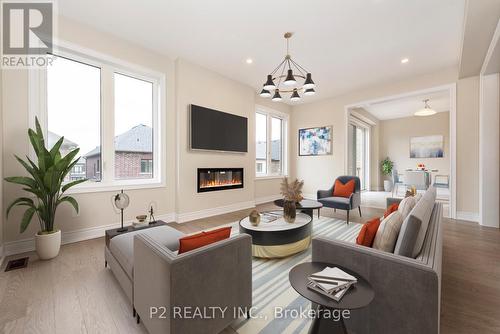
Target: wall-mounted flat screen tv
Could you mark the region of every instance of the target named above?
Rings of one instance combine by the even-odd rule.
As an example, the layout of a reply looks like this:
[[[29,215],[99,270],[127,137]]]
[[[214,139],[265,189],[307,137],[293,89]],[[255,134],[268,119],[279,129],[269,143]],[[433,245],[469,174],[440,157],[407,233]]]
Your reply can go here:
[[[205,150],[235,152],[248,152],[247,142],[248,136],[248,122],[247,118],[215,110],[191,104],[190,109],[190,147],[194,150]]]

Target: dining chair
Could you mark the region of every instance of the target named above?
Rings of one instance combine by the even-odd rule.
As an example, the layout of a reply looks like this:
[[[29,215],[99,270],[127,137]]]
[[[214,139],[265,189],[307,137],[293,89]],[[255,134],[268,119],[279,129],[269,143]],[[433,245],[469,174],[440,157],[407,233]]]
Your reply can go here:
[[[437,188],[449,188],[449,175],[437,175],[434,177],[434,181],[433,186]]]
[[[401,176],[403,176],[402,174],[398,174],[397,170],[393,168],[392,173],[392,182],[393,180],[392,196],[394,197],[396,193],[397,196],[397,191],[399,186],[401,185],[403,186],[405,185],[403,181]]]

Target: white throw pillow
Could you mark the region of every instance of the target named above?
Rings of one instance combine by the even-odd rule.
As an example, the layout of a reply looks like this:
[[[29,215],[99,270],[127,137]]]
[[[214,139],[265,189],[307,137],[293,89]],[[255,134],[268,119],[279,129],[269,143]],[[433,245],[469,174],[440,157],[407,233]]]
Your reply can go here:
[[[401,213],[398,210],[392,213],[382,221],[376,234],[372,248],[393,253],[396,243],[403,221]]]
[[[398,207],[398,211],[401,215],[402,216],[402,220],[405,220],[408,215],[414,207],[417,201],[416,200],[413,196],[409,196],[409,197],[404,198],[400,203]]]

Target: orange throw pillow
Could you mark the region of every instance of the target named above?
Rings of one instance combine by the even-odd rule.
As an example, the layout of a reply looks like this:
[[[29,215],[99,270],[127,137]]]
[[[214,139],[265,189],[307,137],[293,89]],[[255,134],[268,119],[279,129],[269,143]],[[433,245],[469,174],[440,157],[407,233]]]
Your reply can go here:
[[[387,209],[384,214],[384,218],[388,217],[390,214],[398,210],[399,204],[400,203],[394,203],[390,205]]]
[[[184,237],[179,239],[180,245],[179,249],[178,254],[180,254],[217,242],[229,238],[231,231],[231,226],[206,232],[202,232],[197,234]]]
[[[342,197],[349,198],[354,191],[355,187],[355,183],[354,179],[352,179],[344,184],[339,180],[336,180],[335,182],[333,194],[334,197]]]
[[[368,247],[372,247],[373,242],[376,234],[378,230],[380,223],[381,223],[380,218],[374,218],[363,225],[358,236],[356,240],[357,245],[362,245]]]

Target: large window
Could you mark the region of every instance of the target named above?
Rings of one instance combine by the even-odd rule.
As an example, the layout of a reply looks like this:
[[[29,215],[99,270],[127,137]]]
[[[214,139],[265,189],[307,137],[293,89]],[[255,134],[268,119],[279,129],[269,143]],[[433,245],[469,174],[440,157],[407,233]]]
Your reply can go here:
[[[54,57],[53,63],[47,70],[47,134],[48,146],[52,147],[63,135],[64,139],[61,149],[61,154],[64,155],[76,148],[80,148],[81,159],[79,163],[86,165],[86,154],[93,152],[92,156],[89,160],[90,165],[98,165],[101,158],[100,148],[101,144],[101,128],[100,124],[101,110],[101,69],[91,65],[61,57]],[[101,175],[98,167],[89,169],[91,173],[85,174],[81,165],[76,165],[67,177],[66,181],[79,179],[87,177],[90,181],[97,182],[101,180]]]
[[[143,80],[117,73],[114,73],[114,84],[115,130],[114,152],[115,156],[115,179],[124,179],[153,178],[153,83]],[[144,168],[146,160],[148,165]]]
[[[287,116],[279,113],[267,110],[263,108],[258,108],[256,114],[256,176],[258,177],[286,175],[286,144],[287,122]]]
[[[263,176],[267,174],[267,115],[257,112],[256,115],[256,172],[258,176]]]
[[[132,187],[162,183],[161,163],[160,110],[163,103],[160,92],[164,86],[163,75],[117,61],[110,61],[108,57],[87,56],[61,48],[53,58],[52,65],[47,66],[46,70],[30,74],[30,85],[38,85],[34,96],[41,103],[42,107],[31,110],[32,117],[38,116],[46,133],[49,146],[53,146],[57,140],[64,136],[61,153],[65,154],[75,148],[80,148],[81,159],[68,176],[66,181],[86,178],[90,181],[80,185],[74,189],[104,188]]]

